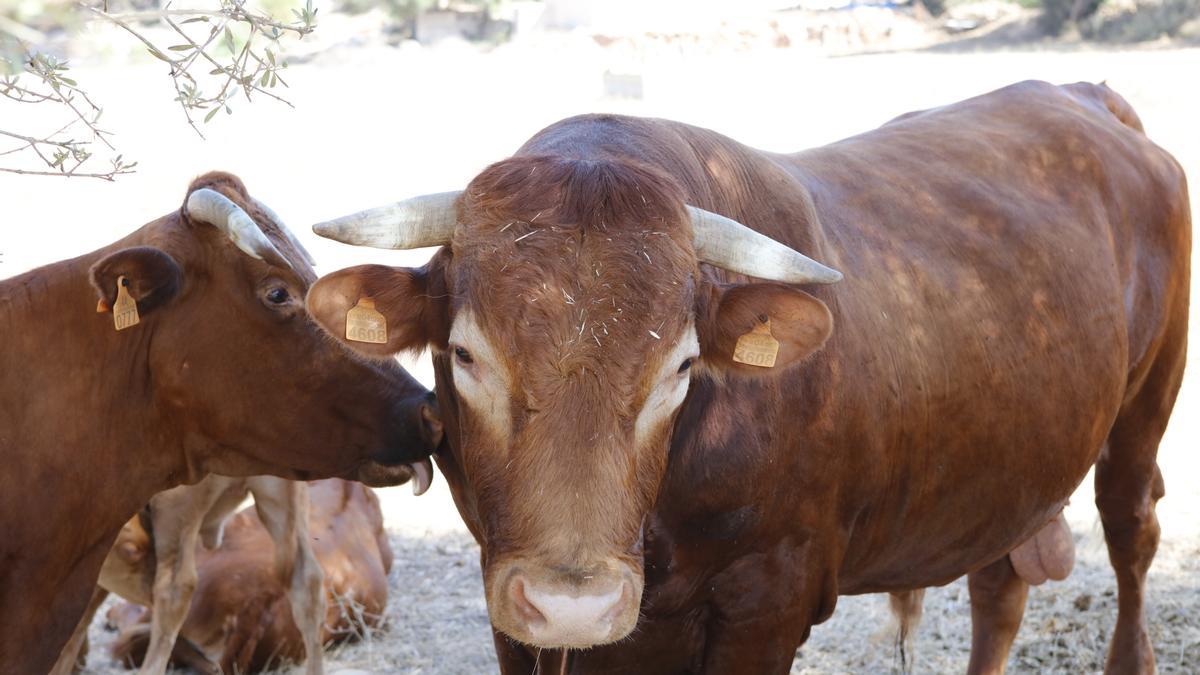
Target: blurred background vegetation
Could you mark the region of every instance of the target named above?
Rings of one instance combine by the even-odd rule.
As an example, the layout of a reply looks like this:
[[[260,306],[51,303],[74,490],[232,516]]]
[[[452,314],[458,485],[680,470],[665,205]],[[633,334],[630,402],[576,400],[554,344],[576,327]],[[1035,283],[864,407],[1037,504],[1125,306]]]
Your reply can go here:
[[[716,0],[317,0],[231,0],[0,0],[0,171],[110,179],[133,170],[136,164],[123,156],[102,120],[103,104],[71,70],[79,58],[119,63],[133,53],[168,64],[162,93],[177,102],[181,120],[202,136],[204,127],[246,103],[264,99],[287,106],[288,57],[347,44],[425,45],[450,39],[488,49],[528,35],[557,31],[588,35],[600,47],[642,54],[648,49],[733,49],[805,47],[840,53],[916,49],[939,45],[958,49],[1019,47],[1030,44],[1130,44],[1154,41],[1200,42],[1200,0],[732,0],[723,3]],[[36,128],[14,128],[5,105],[35,106],[58,113],[38,116]],[[616,73],[607,84],[619,95],[638,96],[641,84]],[[336,26],[331,35],[305,39],[318,28],[318,12]]]

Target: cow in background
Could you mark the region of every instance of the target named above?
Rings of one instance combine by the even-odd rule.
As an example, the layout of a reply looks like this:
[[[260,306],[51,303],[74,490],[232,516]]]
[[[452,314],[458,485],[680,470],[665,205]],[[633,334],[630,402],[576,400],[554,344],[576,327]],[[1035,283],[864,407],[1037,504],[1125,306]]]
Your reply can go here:
[[[30,674],[49,671],[86,608],[104,560],[123,524],[158,492],[216,473],[233,476],[271,474],[295,480],[337,476],[390,485],[410,479],[435,445],[426,390],[394,362],[366,361],[327,338],[305,312],[303,298],[316,276],[307,255],[279,220],[231,174],[211,173],[192,181],[181,207],[99,250],[0,282],[0,562],[0,673]]]
[[[193,602],[181,632],[172,662],[205,672],[245,673],[262,671],[304,659],[308,637],[288,607],[294,595],[276,572],[271,538],[259,508],[246,508],[229,521],[221,545],[214,549],[196,548],[198,578]],[[311,482],[306,529],[324,580],[320,589],[324,611],[318,623],[317,645],[327,645],[359,637],[381,625],[388,599],[388,577],[393,559],[377,497],[364,485],[337,479]],[[149,628],[156,619],[156,611],[121,604],[110,610],[110,618],[121,630],[112,650],[117,660],[131,665],[141,662],[150,641]],[[128,542],[131,550],[148,552],[136,518],[117,544]],[[135,562],[127,571],[135,575],[142,572]]]

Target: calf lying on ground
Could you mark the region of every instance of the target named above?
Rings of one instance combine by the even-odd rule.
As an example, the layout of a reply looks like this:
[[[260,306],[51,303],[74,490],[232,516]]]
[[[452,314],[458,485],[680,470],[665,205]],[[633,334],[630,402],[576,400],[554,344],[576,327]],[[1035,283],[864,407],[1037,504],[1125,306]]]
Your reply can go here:
[[[49,672],[87,605],[103,562],[122,524],[155,494],[213,473],[240,476],[270,474],[298,480],[345,475],[375,484],[395,484],[411,477],[436,444],[427,422],[427,391],[394,362],[366,362],[328,339],[304,312],[303,299],[315,276],[307,255],[278,219],[232,175],[214,172],[193,181],[180,207],[100,250],[0,282],[0,533],[0,674],[30,675]]]
[[[196,591],[171,659],[176,666],[187,666],[202,672],[249,673],[303,660],[308,648],[299,614],[288,607],[295,595],[277,573],[271,538],[260,509],[246,508],[228,521],[222,543],[214,550],[196,546],[197,572]],[[356,483],[332,479],[311,483],[307,529],[316,559],[324,573],[320,603],[325,609],[315,625],[320,627],[316,644],[327,644],[359,636],[381,622],[387,601],[387,576],[394,558],[385,533],[378,500],[368,487]],[[128,664],[141,663],[151,641],[151,628],[158,619],[156,611],[125,604],[113,608],[108,617],[121,631],[113,647],[115,658]],[[141,528],[135,519],[120,543],[131,543],[131,550],[149,551],[138,535]],[[135,563],[127,570],[135,574],[142,570]]]
[[[127,524],[102,568],[97,595],[61,655],[52,674],[63,675],[71,671],[80,654],[96,608],[110,590],[130,601],[154,608],[145,657],[140,670],[146,675],[163,673],[190,604],[197,579],[195,552],[200,539],[209,550],[219,546],[224,523],[249,492],[254,496],[257,515],[273,541],[275,578],[288,586],[291,611],[309,657],[307,672],[313,675],[323,672],[320,645],[320,625],[326,611],[321,570],[313,554],[306,519],[295,517],[308,511],[308,484],[269,476],[238,478],[211,475],[194,486],[181,486],[155,496],[145,510]],[[423,470],[414,483],[414,492],[421,494],[428,487],[431,474]]]

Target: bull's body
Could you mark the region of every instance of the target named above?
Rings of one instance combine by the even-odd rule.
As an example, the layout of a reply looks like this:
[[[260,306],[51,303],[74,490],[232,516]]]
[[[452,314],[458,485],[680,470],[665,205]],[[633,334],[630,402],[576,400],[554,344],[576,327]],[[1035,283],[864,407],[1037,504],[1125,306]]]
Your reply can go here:
[[[1190,217],[1184,177],[1176,161],[1146,138],[1129,106],[1104,86],[1025,83],[952,106],[901,117],[875,131],[793,156],[755,151],[712,132],[671,122],[604,116],[567,119],[535,135],[517,155],[557,155],[581,159],[633,159],[679,179],[690,203],[731,217],[844,272],[843,283],[805,289],[828,305],[835,319],[832,337],[820,352],[777,379],[696,379],[676,422],[667,474],[646,525],[646,586],[639,629],[619,643],[570,654],[570,673],[786,672],[796,647],[832,612],[838,595],[941,585],[1000,559],[1057,513],[1099,457],[1098,497],[1120,576],[1122,560],[1145,557],[1146,517],[1138,517],[1162,492],[1153,457],[1183,373],[1188,305]],[[529,672],[533,653],[502,638],[496,640],[505,672]],[[717,279],[731,275],[705,267]]]

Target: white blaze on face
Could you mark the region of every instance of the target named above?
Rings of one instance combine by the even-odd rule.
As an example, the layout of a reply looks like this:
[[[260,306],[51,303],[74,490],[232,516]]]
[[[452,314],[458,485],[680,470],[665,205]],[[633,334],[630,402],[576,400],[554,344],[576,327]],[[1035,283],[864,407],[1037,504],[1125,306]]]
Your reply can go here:
[[[638,447],[642,447],[666,420],[678,409],[687,394],[692,368],[680,369],[685,361],[698,359],[699,345],[694,323],[689,323],[679,340],[659,364],[652,380],[652,389],[636,420],[635,427],[635,441]]]
[[[511,433],[510,386],[509,373],[503,368],[491,341],[482,330],[472,311],[468,309],[458,313],[452,324],[449,338],[454,386],[460,397],[481,420],[496,439],[508,441]],[[464,363],[454,354],[456,347],[464,348],[469,352],[472,363]]]

